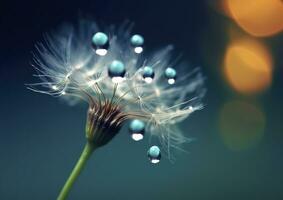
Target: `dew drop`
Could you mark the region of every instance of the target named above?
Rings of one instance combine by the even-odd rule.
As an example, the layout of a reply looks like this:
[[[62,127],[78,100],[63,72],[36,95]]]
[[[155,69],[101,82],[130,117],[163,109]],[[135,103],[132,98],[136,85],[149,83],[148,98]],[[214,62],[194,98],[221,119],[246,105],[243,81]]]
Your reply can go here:
[[[123,81],[124,80],[124,76],[126,72],[125,66],[124,66],[123,62],[122,62],[118,60],[114,60],[108,67],[108,74],[111,79],[112,77],[112,81],[115,83],[118,83]]]
[[[137,34],[136,34],[132,36],[131,39],[131,44],[134,46],[139,46],[143,45],[144,41],[144,39],[141,35]]]
[[[105,33],[101,32],[98,32],[94,34],[92,38],[92,45],[97,55],[104,56],[107,54],[107,50],[109,46],[109,42],[108,37]]]
[[[142,36],[137,34],[136,34],[132,36],[130,41],[132,46],[134,47],[134,49],[135,53],[139,54],[142,53],[143,49],[144,40]]]
[[[147,83],[151,83],[153,80],[155,74],[154,73],[154,69],[153,71],[152,67],[148,66],[145,66],[143,69],[143,75],[142,73],[145,82]]]
[[[147,154],[148,154],[148,157],[151,163],[155,164],[160,162],[161,156],[161,152],[159,147],[157,146],[154,146],[150,147]]]
[[[135,119],[131,121],[129,127],[129,131],[133,140],[135,141],[139,141],[143,139],[145,130],[145,125],[143,121],[136,119]]]
[[[176,70],[170,67],[168,67],[167,69],[166,67],[165,74],[166,79],[167,77],[168,83],[169,84],[171,85],[175,83],[177,74]]]

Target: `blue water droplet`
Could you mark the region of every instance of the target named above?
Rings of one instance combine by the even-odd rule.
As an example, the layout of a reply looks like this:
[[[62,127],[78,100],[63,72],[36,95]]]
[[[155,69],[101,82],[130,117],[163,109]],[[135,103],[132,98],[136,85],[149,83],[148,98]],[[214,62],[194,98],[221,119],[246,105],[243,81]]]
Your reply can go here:
[[[143,69],[143,76],[144,80],[148,83],[151,83],[153,79],[155,74],[153,69],[151,69],[153,68],[149,66],[145,66]]]
[[[92,38],[92,45],[95,50],[96,54],[101,55],[99,56],[103,56],[107,54],[107,50],[109,46],[109,42],[108,37],[105,33],[101,32],[98,32],[94,34]]]
[[[144,38],[140,35],[136,34],[132,36],[131,39],[131,44],[134,46],[142,46],[144,42]]]
[[[113,60],[115,61],[112,61],[110,65],[108,67],[108,71],[109,75],[111,78],[114,77],[124,77],[125,73],[126,72],[125,67],[122,61],[117,60]]]
[[[154,146],[150,147],[147,154],[148,154],[148,157],[151,163],[155,164],[160,162],[161,156],[161,152],[159,147],[157,146]]]
[[[177,74],[176,70],[170,67],[169,67],[167,68],[166,68],[165,72],[165,76],[167,79],[169,84],[174,84],[176,79]]]
[[[105,33],[101,32],[98,32],[94,34],[92,38],[92,41],[94,45],[101,46],[105,45],[108,41],[108,37]]]
[[[134,121],[133,119],[130,123],[129,129],[132,139],[136,141],[142,140],[144,135],[145,129],[145,125],[143,121],[136,119]]]

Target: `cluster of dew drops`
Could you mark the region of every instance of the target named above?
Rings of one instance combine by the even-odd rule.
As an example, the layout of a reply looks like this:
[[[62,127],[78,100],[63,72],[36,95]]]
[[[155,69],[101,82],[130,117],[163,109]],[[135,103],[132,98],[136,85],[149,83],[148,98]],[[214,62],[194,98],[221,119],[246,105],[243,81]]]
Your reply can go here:
[[[105,56],[109,47],[109,41],[108,36],[102,32],[98,32],[93,35],[92,40],[92,45],[94,49],[96,54],[100,56]],[[125,73],[126,75],[126,70],[124,65],[122,61],[118,60],[113,60],[108,67],[108,74],[112,79],[112,81],[116,83],[121,82],[124,78]],[[130,122],[129,130],[131,137],[134,141],[139,141],[143,139],[145,131],[145,124],[142,120],[135,119]],[[141,35],[135,34],[130,38],[130,42],[132,46],[135,53],[139,54],[143,52],[144,39]],[[147,153],[150,162],[155,164],[160,162],[161,156],[161,149],[157,146],[151,146]],[[143,78],[146,83],[151,83],[154,77],[154,69],[150,66],[144,66],[142,73]],[[164,74],[168,81],[168,84],[174,85],[177,73],[175,69],[167,67]]]

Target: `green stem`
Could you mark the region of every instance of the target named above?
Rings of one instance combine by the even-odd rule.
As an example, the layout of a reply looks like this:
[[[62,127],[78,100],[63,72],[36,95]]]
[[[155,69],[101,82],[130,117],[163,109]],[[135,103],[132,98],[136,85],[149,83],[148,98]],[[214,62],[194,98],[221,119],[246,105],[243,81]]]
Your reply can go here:
[[[84,148],[82,153],[74,168],[66,182],[59,195],[57,199],[58,200],[65,200],[71,189],[74,183],[80,174],[87,161],[92,153],[94,151],[95,147],[94,145],[88,142],[87,143]]]

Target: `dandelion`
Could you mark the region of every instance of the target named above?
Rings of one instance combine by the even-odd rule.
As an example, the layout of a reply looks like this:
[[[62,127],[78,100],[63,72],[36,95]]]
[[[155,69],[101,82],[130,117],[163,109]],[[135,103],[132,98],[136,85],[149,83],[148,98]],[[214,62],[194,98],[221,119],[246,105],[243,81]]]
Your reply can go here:
[[[86,128],[86,144],[81,156],[59,195],[58,200],[66,199],[71,188],[86,162],[94,150],[108,143],[118,134],[121,128],[129,120],[129,131],[132,138],[137,141],[143,139],[144,135],[157,136],[163,151],[171,160],[171,149],[181,149],[180,144],[190,141],[175,125],[182,121],[195,111],[202,109],[203,105],[201,100],[205,93],[203,86],[204,79],[198,68],[189,73],[177,72],[182,67],[174,63],[171,54],[173,47],[169,46],[150,54],[145,54],[144,47],[145,40],[140,34],[131,34],[131,25],[126,23],[119,28],[99,29],[96,24],[88,21],[81,21],[76,29],[72,26],[64,26],[57,34],[46,36],[44,42],[36,45],[37,51],[34,55],[33,65],[40,82],[28,85],[29,90],[62,98],[74,105],[84,100],[88,105]],[[152,146],[148,151],[148,155],[152,163],[158,163],[161,157],[161,150],[156,146]]]

